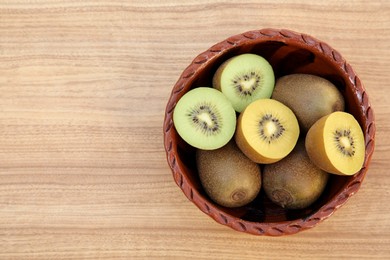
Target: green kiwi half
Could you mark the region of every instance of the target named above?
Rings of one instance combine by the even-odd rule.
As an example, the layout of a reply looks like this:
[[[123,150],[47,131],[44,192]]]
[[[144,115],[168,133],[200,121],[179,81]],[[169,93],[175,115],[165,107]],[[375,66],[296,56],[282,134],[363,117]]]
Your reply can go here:
[[[234,109],[238,112],[242,112],[247,106],[255,100],[262,98],[270,98],[274,89],[275,79],[274,73],[272,67],[267,60],[260,56],[259,55],[247,53],[232,57],[223,63],[217,70],[213,78],[213,87],[225,94],[232,104]]]
[[[219,148],[227,144],[234,134],[236,126],[236,114],[231,104],[225,96],[219,91],[215,89],[206,87],[201,87],[188,91],[178,102],[174,110],[173,119],[174,125],[179,135],[189,144],[197,148],[207,150],[211,150]]]

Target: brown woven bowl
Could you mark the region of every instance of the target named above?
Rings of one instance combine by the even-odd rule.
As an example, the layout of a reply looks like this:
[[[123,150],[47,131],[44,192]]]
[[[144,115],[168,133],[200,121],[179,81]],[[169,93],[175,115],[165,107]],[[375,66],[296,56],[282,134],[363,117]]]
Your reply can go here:
[[[291,234],[313,227],[333,214],[335,210],[344,204],[350,196],[357,192],[366,174],[374,148],[375,127],[373,110],[370,105],[367,94],[359,78],[351,67],[338,52],[325,43],[307,35],[286,30],[262,29],[233,36],[213,46],[206,51],[198,55],[184,71],[173,88],[166,110],[163,133],[168,163],[173,173],[174,180],[188,198],[201,210],[219,223],[230,227],[236,230],[257,235],[266,235],[275,236]],[[365,161],[361,170],[353,176],[342,176],[332,175],[325,190],[320,198],[312,205],[304,210],[286,210],[270,202],[262,191],[252,203],[246,206],[232,209],[223,207],[216,204],[207,196],[200,183],[196,167],[194,154],[195,149],[185,143],[178,135],[174,127],[172,118],[174,109],[177,102],[188,90],[200,86],[211,86],[212,75],[221,63],[231,57],[243,53],[253,53],[261,55],[269,61],[274,69],[276,77],[294,73],[306,73],[313,74],[326,78],[335,84],[345,97],[346,105],[346,111],[354,115],[360,124],[364,132],[366,148]]]

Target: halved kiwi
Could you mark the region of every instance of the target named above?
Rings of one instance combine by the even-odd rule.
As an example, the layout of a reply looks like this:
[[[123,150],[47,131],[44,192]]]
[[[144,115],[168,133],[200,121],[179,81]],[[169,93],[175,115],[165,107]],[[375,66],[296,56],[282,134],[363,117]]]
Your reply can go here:
[[[272,67],[267,60],[260,56],[259,55],[247,53],[232,57],[223,63],[217,70],[213,78],[213,87],[225,94],[232,104],[234,109],[238,112],[242,112],[249,104],[255,100],[262,98],[270,98],[274,89],[275,79]]]
[[[275,162],[280,160],[289,154],[293,149],[299,137],[299,127],[298,122],[293,112],[285,105],[278,101],[270,99],[260,99],[250,104],[239,116],[235,138],[237,144],[244,154],[254,162],[267,164]]]
[[[174,110],[173,119],[174,125],[178,133],[186,142],[194,147],[206,150],[210,150],[219,148],[227,144],[234,134],[236,126],[236,114],[231,104],[221,92],[215,89],[206,87],[200,87],[191,90],[181,97]]]
[[[358,172],[361,168],[364,162],[365,154],[365,145],[363,132],[359,124],[351,114],[344,112],[335,112],[318,120],[309,130],[306,136],[305,144],[307,152],[311,160],[320,168],[330,173],[341,175],[352,175]]]

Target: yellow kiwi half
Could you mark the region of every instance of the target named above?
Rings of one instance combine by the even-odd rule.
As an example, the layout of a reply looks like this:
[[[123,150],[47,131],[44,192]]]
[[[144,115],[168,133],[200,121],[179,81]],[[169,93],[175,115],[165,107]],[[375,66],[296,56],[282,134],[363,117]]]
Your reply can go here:
[[[286,106],[280,102],[272,99],[260,99],[251,103],[239,116],[235,138],[237,145],[245,155],[253,161],[257,163],[269,164],[280,160],[289,154],[293,149],[299,137],[299,127],[298,122],[293,112]]]
[[[318,120],[309,130],[306,136],[305,145],[308,154],[311,160],[320,168],[330,173],[341,175],[352,175],[356,173],[361,169],[364,162],[365,154],[365,146],[363,132],[359,124],[351,114],[344,112],[335,112]]]

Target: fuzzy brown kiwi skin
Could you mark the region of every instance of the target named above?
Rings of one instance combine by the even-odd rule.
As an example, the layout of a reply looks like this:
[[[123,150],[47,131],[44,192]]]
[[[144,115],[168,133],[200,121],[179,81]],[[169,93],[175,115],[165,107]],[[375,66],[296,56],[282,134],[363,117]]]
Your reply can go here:
[[[223,71],[228,64],[230,60],[234,58],[235,57],[232,57],[225,61],[219,66],[212,79],[212,86],[216,89],[220,91],[221,91],[221,83],[220,85],[221,80],[221,76]]]
[[[261,188],[261,176],[260,167],[249,159],[243,154],[232,140],[225,146],[216,150],[196,150],[196,161],[200,180],[204,189],[210,198],[219,205],[232,208],[246,205],[256,198]]]
[[[322,117],[336,111],[344,111],[345,107],[344,97],[334,84],[324,78],[318,76],[307,74],[291,74],[279,78],[276,82],[272,97],[288,106],[293,111],[297,118],[302,132],[306,133],[315,122]]]
[[[320,169],[311,162],[305,150],[304,140],[299,140],[293,151],[286,157],[277,163],[264,166],[263,175],[263,188],[268,198],[275,203],[284,208],[289,209],[302,209],[308,207],[317,200],[324,190],[330,174]]]

